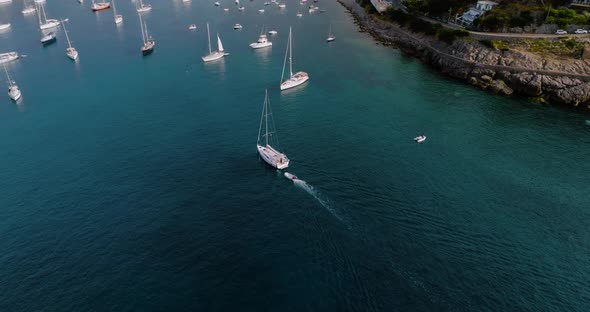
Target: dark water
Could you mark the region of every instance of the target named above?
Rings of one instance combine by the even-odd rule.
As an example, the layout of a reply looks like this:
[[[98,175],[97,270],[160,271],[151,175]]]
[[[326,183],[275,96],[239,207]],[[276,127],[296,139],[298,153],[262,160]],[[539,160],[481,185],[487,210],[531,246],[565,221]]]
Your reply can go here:
[[[12,30],[0,34],[0,52],[15,51],[28,56],[7,66],[23,91],[24,102],[15,106],[5,94],[0,99],[0,311],[588,311],[590,304],[590,128],[584,123],[589,116],[560,108],[544,107],[521,100],[492,96],[445,78],[392,49],[376,45],[368,35],[358,32],[345,10],[332,0],[317,3],[328,12],[309,15],[305,6],[289,0],[284,11],[270,5],[261,15],[262,1],[242,2],[247,10],[238,13],[233,2],[223,0],[222,7],[232,8],[227,14],[208,1],[150,1],[154,8],[147,16],[148,26],[158,45],[150,57],[141,58],[139,23],[131,1],[117,2],[125,23],[116,29],[110,10],[96,14],[72,1],[47,0],[48,17],[70,19],[70,35],[81,56],[77,65],[65,57],[65,37],[60,29],[58,44],[41,48],[35,16],[23,18],[20,0],[0,7],[0,22],[12,22]],[[269,91],[283,151],[292,159],[289,171],[308,182],[295,185],[257,159],[255,144],[265,87]],[[309,72],[311,79],[304,87],[281,93],[278,89],[289,24],[293,26],[295,69]],[[207,52],[205,22],[210,21],[212,33],[219,32],[229,56],[217,64],[203,64],[200,57]],[[279,31],[270,50],[253,52],[247,45],[255,40],[263,24]],[[325,43],[329,23],[338,39],[330,45]],[[417,145],[411,139],[425,133],[429,140]],[[233,23],[242,23],[244,30],[232,31]],[[197,23],[198,31],[188,32],[190,23]],[[294,17],[299,8],[304,18]]]

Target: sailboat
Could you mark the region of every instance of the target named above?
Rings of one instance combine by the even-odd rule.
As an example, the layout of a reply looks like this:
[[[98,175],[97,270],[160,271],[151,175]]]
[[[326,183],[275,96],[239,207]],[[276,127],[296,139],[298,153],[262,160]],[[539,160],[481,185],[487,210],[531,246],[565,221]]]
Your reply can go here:
[[[55,19],[47,19],[43,4],[43,2],[41,2],[37,4],[39,4],[39,8],[37,10],[39,23],[39,27],[42,31],[43,30],[54,28],[60,25],[60,21]]]
[[[68,47],[66,50],[66,54],[69,58],[73,60],[77,60],[78,58],[78,54],[77,50],[73,47],[72,47],[64,21],[62,21],[62,25],[64,28],[64,33],[65,33],[68,45]]]
[[[330,23],[329,30],[329,34],[326,40],[328,42],[334,41],[337,38],[332,34],[331,29],[331,25]]]
[[[272,46],[272,42],[268,41],[268,40],[263,28],[260,35],[258,40],[256,41],[258,42],[251,43],[249,46],[254,49],[256,49],[268,47]]]
[[[142,44],[141,50],[143,55],[146,55],[152,53],[155,45],[155,40],[148,34],[147,25],[143,21],[141,17],[141,14],[137,14],[139,15],[140,24],[141,28],[143,45]]]
[[[24,9],[22,10],[22,14],[26,15],[34,13],[36,10],[35,6],[33,5],[27,5],[27,0],[24,0],[23,5],[24,5]]]
[[[115,0],[112,0],[112,4],[114,16],[114,20],[116,25],[117,25],[123,22],[123,16],[121,14],[117,14],[115,3]]]
[[[5,65],[3,63],[4,70],[6,74],[9,86],[8,90],[8,94],[11,99],[16,102],[17,101],[21,98],[21,92],[18,86],[10,77],[7,70]]]
[[[306,82],[310,78],[306,72],[298,72],[293,75],[292,64],[292,31],[290,26],[287,50],[285,57],[280,86],[280,91],[292,88],[300,85]],[[289,62],[289,79],[283,80],[287,59]]]
[[[217,37],[218,51],[212,51],[211,48],[210,33],[209,28],[209,24],[207,23],[208,44],[209,55],[203,56],[202,58],[204,62],[208,62],[220,59],[226,55],[228,54],[224,52],[223,46],[218,34],[217,33]]]
[[[108,9],[109,7],[110,9],[110,3],[108,2],[103,1],[99,2],[98,3],[93,0],[91,8],[94,12]]]
[[[266,163],[275,168],[279,169],[283,169],[287,168],[289,164],[289,160],[286,155],[276,150],[271,144],[274,144],[278,147],[278,139],[275,133],[274,121],[272,115],[272,111],[270,108],[270,103],[268,97],[268,91],[265,89],[265,98],[260,123],[257,144],[258,153]],[[261,137],[263,121],[265,126],[265,131],[262,137],[264,137],[264,142],[261,142]],[[271,120],[270,124],[271,128],[269,133],[269,116]],[[273,137],[275,142],[273,143]]]
[[[139,0],[138,5],[139,3],[137,10],[138,13],[141,13],[150,11],[152,8],[150,4],[144,4],[142,0]]]

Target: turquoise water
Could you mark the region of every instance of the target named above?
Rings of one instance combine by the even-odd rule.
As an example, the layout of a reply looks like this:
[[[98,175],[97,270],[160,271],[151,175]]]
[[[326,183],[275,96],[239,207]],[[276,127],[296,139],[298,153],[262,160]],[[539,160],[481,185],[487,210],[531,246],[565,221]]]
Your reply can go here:
[[[532,104],[524,100],[493,96],[441,76],[399,51],[375,44],[367,34],[359,33],[344,9],[334,2],[319,1],[326,12],[295,18],[299,5],[291,0],[283,11],[269,5],[261,15],[262,1],[242,2],[247,10],[238,13],[232,1],[224,0],[221,6],[232,8],[227,14],[208,1],[151,1],[154,8],[147,16],[148,28],[158,43],[153,55],[141,57],[139,24],[131,1],[117,2],[125,23],[116,29],[110,10],[96,14],[72,1],[47,1],[48,18],[70,18],[69,33],[81,57],[77,64],[65,57],[65,37],[61,30],[56,45],[41,47],[35,16],[23,18],[21,1],[0,7],[0,22],[12,22],[12,30],[0,34],[0,52],[15,51],[28,56],[7,66],[23,93],[23,102],[16,106],[5,94],[0,96],[0,311],[566,311],[587,311],[590,304],[590,185],[590,128],[584,124],[589,115],[565,109]],[[264,164],[256,155],[255,145],[265,88],[268,88],[283,151],[292,159],[288,170],[307,182],[295,185]],[[305,86],[281,94],[278,89],[289,25],[294,27],[294,69],[307,71],[311,78]],[[203,64],[200,58],[207,50],[205,24],[209,20],[212,33],[219,32],[229,56],[219,63]],[[262,25],[279,32],[270,51],[252,51],[247,45],[255,41]],[[324,43],[330,22],[337,39],[333,44]],[[421,133],[429,139],[420,145],[411,140]],[[243,31],[233,31],[235,22],[244,25]],[[186,30],[190,23],[197,23],[197,31]]]

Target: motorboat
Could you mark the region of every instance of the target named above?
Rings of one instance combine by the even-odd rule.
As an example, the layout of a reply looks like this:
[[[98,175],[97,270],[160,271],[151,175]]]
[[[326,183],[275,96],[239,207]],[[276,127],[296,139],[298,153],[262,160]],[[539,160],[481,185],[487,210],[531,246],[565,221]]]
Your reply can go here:
[[[196,30],[197,28],[198,27],[194,24],[191,24],[188,29],[191,30]]]
[[[40,40],[43,45],[48,45],[55,42],[57,38],[55,33],[53,32],[48,32],[41,37],[41,40]]]
[[[242,25],[240,24],[235,24],[233,27],[233,29],[238,30],[238,29],[242,29]]]
[[[426,140],[426,136],[425,135],[421,135],[419,136],[414,138],[414,142],[415,141],[418,143],[424,142]]]
[[[282,9],[282,8],[286,8],[286,4],[282,3],[277,6]]]
[[[268,34],[272,35],[276,35],[278,32],[275,30],[271,30],[267,32],[269,33]]]
[[[11,24],[9,23],[5,24],[0,24],[0,31],[6,30],[10,28],[11,26]]]
[[[297,17],[301,17],[304,15],[300,13],[297,13],[296,15]]]
[[[263,33],[261,33],[257,41],[258,42],[251,43],[249,46],[254,49],[258,49],[272,46],[272,42],[268,41],[268,40],[267,36]]]
[[[223,10],[226,12],[230,11],[229,10],[229,8],[224,8]]]
[[[216,6],[220,6],[220,3],[219,2],[215,2],[214,5]]]
[[[259,9],[258,12],[263,13],[266,11],[263,9]]]
[[[240,11],[244,11],[245,9],[245,7],[241,6],[237,9]]]

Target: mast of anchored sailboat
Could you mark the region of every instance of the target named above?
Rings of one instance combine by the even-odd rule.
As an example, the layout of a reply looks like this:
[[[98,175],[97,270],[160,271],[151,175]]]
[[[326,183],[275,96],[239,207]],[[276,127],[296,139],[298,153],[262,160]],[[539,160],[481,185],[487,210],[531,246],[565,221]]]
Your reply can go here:
[[[290,26],[289,37],[289,57],[290,73],[290,77],[294,76],[293,75],[292,68],[292,35],[291,28]]]
[[[212,52],[211,49],[210,34],[209,25],[207,22],[207,30],[208,40],[208,44],[209,56]]]
[[[138,14],[139,16],[141,31],[142,37],[142,41],[144,45],[147,43],[146,37],[147,35],[148,34],[144,33],[144,23],[142,19],[141,14]]]

